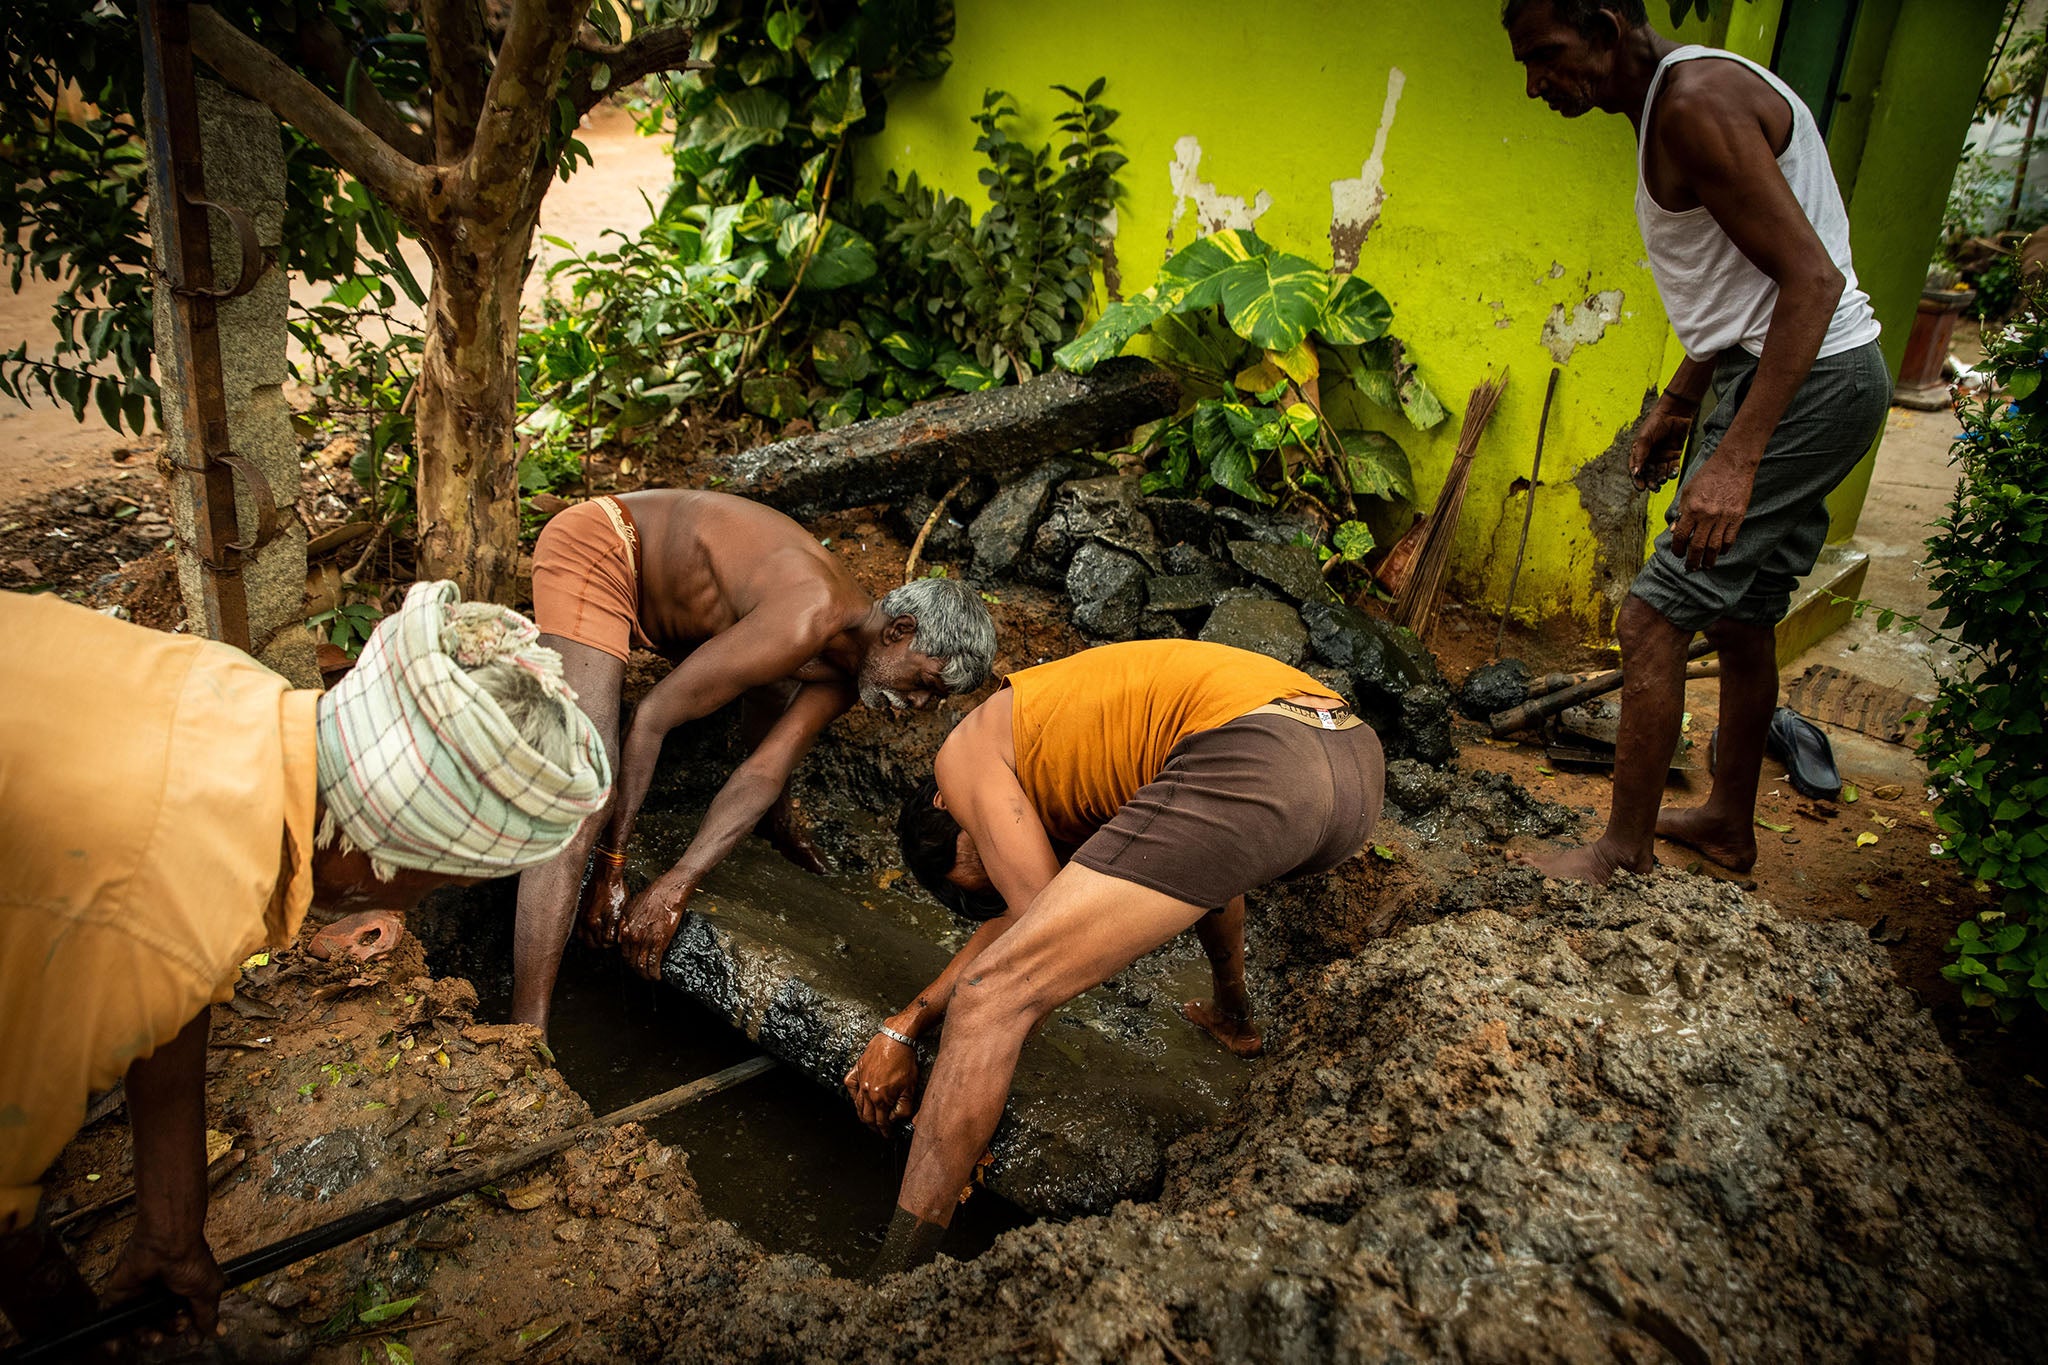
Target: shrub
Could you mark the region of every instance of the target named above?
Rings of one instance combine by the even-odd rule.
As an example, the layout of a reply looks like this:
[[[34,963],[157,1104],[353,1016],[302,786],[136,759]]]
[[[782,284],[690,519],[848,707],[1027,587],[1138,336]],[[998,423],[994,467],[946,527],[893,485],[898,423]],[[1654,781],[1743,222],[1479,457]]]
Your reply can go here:
[[[2014,323],[1987,336],[1987,364],[2008,396],[1965,403],[1954,455],[1963,473],[1947,513],[1928,542],[1936,609],[1946,612],[1953,666],[1943,671],[1922,743],[1943,838],[1937,850],[2003,897],[2001,906],[1962,924],[1947,946],[1957,959],[1942,972],[1961,987],[1965,1002],[2013,1019],[2029,1000],[2048,1010],[2048,684],[2048,387],[2048,322],[2040,293],[2034,293]]]

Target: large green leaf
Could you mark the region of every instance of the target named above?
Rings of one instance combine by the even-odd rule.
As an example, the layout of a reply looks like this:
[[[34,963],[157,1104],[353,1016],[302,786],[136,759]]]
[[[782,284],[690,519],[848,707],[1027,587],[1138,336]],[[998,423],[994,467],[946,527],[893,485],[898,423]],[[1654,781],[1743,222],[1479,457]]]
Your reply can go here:
[[[790,108],[786,98],[763,88],[750,88],[718,95],[691,122],[682,139],[682,148],[702,148],[724,162],[753,146],[779,143],[789,122]]]
[[[1125,301],[1111,304],[1097,321],[1055,352],[1053,361],[1073,373],[1086,374],[1103,361],[1120,354],[1129,340],[1159,319],[1165,312],[1156,286]]]
[[[847,389],[866,379],[872,369],[873,357],[869,341],[855,323],[847,322],[834,329],[819,332],[813,339],[811,349],[814,370],[821,382],[835,389]]]
[[[1304,258],[1277,252],[1239,262],[1220,275],[1221,299],[1227,319],[1240,336],[1269,351],[1286,352],[1295,347],[1320,320],[1331,289],[1329,274]]]
[[[743,382],[741,392],[743,406],[749,411],[772,420],[785,421],[803,414],[807,405],[802,387],[787,374],[753,376]]]
[[[1254,503],[1269,504],[1274,499],[1257,485],[1255,472],[1259,449],[1269,449],[1278,444],[1271,431],[1278,423],[1262,423],[1242,404],[1205,401],[1197,407],[1193,423],[1193,438],[1196,452],[1213,482]]]
[[[1161,297],[1164,312],[1177,313],[1209,307],[1221,301],[1225,275],[1245,262],[1270,255],[1272,249],[1250,230],[1225,229],[1199,239],[1174,255],[1162,266],[1154,288]]]
[[[1326,340],[1340,344],[1359,344],[1376,340],[1385,335],[1391,324],[1392,312],[1389,303],[1379,291],[1354,275],[1346,278],[1330,295],[1315,329]]]
[[[1346,474],[1353,495],[1394,497],[1413,502],[1415,497],[1410,462],[1401,447],[1389,437],[1379,432],[1346,430],[1337,433],[1347,457]]]
[[[840,67],[820,88],[808,106],[811,131],[821,139],[836,139],[865,118],[867,113],[862,97],[860,68],[851,64]]]
[[[875,275],[877,268],[876,253],[871,243],[859,233],[837,222],[830,222],[815,254],[811,258],[802,280],[804,290],[834,289],[864,282]]]

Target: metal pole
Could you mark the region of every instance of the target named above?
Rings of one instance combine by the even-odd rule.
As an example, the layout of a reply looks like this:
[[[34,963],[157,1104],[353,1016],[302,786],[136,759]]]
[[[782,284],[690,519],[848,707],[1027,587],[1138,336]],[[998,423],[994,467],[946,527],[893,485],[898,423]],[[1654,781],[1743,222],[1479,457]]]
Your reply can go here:
[[[206,634],[248,651],[252,648],[241,564],[274,527],[275,509],[267,483],[231,451],[215,303],[251,288],[266,265],[247,216],[206,202],[187,0],[146,0],[139,12],[145,67],[150,185],[163,238],[154,245],[163,268],[156,285],[169,291],[170,337],[157,340],[175,353],[183,444],[168,452],[171,464],[192,479],[195,536],[204,594],[204,628]],[[208,207],[223,208],[236,230],[242,248],[241,279],[227,290],[215,289]],[[249,477],[262,525],[254,542],[240,543],[235,481],[237,471]]]

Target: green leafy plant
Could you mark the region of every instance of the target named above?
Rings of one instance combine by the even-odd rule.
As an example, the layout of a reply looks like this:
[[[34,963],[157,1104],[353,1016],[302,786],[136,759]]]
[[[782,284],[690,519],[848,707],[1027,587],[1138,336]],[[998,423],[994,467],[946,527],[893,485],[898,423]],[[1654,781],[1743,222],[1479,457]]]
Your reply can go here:
[[[307,626],[327,633],[329,642],[352,658],[358,657],[362,648],[383,618],[383,613],[374,603],[348,603],[320,612],[308,618]]]
[[[1250,231],[1231,229],[1197,240],[1166,261],[1152,287],[1106,309],[1100,319],[1055,354],[1060,365],[1083,374],[1143,335],[1155,357],[1186,380],[1187,403],[1151,442],[1146,492],[1204,493],[1215,487],[1253,504],[1303,504],[1322,519],[1330,535],[1322,557],[1356,565],[1372,550],[1375,538],[1361,515],[1360,499],[1413,499],[1407,456],[1390,436],[1332,420],[1332,412],[1355,414],[1362,399],[1424,430],[1444,421],[1444,410],[1390,332],[1393,311],[1382,294],[1358,276],[1336,275],[1303,258],[1275,250]]]
[[[1986,337],[1986,363],[2008,396],[1965,403],[1955,457],[1963,471],[1953,500],[1928,543],[1935,608],[1945,612],[1952,665],[1942,671],[1921,743],[1942,838],[1934,850],[2001,896],[2001,906],[1961,925],[1947,947],[1957,957],[1942,973],[1960,986],[1965,1001],[2011,1019],[2029,1002],[2048,1010],[2048,711],[2048,386],[2048,323],[2039,292],[2030,295],[2020,319]]]

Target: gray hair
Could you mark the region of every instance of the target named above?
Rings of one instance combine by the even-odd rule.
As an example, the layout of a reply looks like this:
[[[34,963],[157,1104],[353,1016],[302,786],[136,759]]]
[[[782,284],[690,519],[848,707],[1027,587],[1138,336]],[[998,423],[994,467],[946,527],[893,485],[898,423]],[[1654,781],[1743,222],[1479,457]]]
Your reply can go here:
[[[468,670],[471,680],[497,703],[521,738],[550,763],[565,770],[575,766],[573,738],[575,733],[575,703],[557,686],[552,688],[531,670],[508,658],[497,658]],[[533,646],[533,652],[539,652],[545,647]]]
[[[945,660],[940,675],[951,692],[960,694],[980,686],[992,670],[997,644],[996,630],[988,609],[976,592],[961,581],[949,578],[918,578],[892,591],[879,604],[888,616],[909,615],[917,620],[913,648],[933,658]]]

